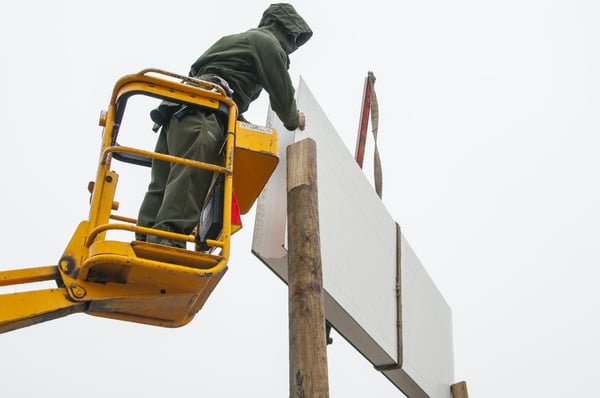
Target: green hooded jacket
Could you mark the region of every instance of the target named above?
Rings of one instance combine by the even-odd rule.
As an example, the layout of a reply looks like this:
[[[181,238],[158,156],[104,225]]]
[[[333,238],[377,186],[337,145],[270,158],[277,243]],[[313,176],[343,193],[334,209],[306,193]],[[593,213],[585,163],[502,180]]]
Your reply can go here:
[[[312,35],[310,27],[290,4],[272,4],[264,12],[258,27],[245,32],[226,36],[220,39],[194,62],[189,74],[194,77],[209,73],[213,73],[225,79],[233,90],[233,98],[241,115],[247,110],[251,102],[255,100],[263,89],[268,93],[272,109],[279,117],[287,129],[292,130],[298,128],[298,112],[294,96],[294,89],[288,72],[289,64],[289,55],[309,40]]]

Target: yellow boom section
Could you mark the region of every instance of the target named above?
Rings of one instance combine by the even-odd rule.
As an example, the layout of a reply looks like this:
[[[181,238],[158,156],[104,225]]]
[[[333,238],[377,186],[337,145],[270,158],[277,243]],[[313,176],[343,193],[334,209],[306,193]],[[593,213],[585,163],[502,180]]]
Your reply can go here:
[[[146,69],[139,73],[123,77],[115,85],[108,109],[102,113],[100,124],[103,128],[102,142],[96,179],[89,187],[91,194],[89,217],[78,225],[57,265],[0,272],[0,287],[42,281],[55,281],[57,288],[0,295],[0,333],[78,312],[105,317],[160,326],[177,327],[188,323],[201,308],[227,269],[230,249],[232,231],[232,208],[247,213],[278,163],[277,135],[273,130],[237,121],[237,107],[221,87],[215,84],[154,69]],[[153,158],[212,171],[220,183],[218,233],[199,239],[200,234],[184,235],[137,226],[135,217],[118,214],[119,202],[115,201],[119,175],[112,167],[117,163],[149,166]],[[224,146],[225,160],[222,166],[180,158],[134,147],[119,145],[117,139],[128,99],[136,94],[196,107],[208,108],[226,114],[227,124]],[[132,240],[135,233],[151,234],[187,242],[185,249]],[[239,166],[240,175],[234,177]],[[120,239],[112,235],[126,236]],[[234,205],[234,191],[237,199]]]

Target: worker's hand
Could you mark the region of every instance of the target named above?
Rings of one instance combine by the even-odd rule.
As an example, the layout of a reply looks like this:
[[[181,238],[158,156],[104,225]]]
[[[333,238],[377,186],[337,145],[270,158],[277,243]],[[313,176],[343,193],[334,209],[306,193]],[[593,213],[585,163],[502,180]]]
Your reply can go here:
[[[304,113],[299,111],[298,114],[298,127],[302,132],[305,128],[306,122],[306,118]]]

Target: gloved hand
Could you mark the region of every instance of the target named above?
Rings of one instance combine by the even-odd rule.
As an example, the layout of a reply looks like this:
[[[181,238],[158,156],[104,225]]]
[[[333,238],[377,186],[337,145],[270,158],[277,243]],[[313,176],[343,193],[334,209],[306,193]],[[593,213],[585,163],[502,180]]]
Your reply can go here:
[[[304,113],[300,111],[298,113],[298,127],[302,132],[305,128],[306,122],[306,117]]]

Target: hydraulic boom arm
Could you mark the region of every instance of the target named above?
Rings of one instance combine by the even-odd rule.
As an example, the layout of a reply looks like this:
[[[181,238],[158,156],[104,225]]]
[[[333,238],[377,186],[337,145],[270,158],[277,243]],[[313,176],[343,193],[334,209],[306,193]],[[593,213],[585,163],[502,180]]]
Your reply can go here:
[[[0,301],[3,316],[0,320],[0,333],[2,333],[76,313],[85,311],[87,303],[75,302],[70,299],[65,287],[40,290],[18,292],[1,296]],[[61,280],[57,265],[40,267],[9,271],[0,273],[0,286],[6,286],[55,280],[57,283]]]

